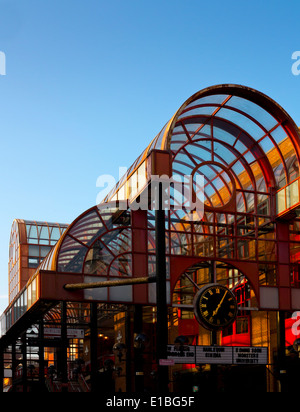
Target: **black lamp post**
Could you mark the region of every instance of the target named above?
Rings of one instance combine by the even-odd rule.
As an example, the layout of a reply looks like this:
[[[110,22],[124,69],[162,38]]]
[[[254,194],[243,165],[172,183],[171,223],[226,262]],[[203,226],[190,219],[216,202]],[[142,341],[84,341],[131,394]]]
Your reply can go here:
[[[144,390],[144,381],[143,360],[143,352],[147,343],[148,339],[146,335],[142,333],[137,333],[134,338],[135,363],[135,391],[138,392],[143,392]]]
[[[168,332],[168,317],[166,295],[166,256],[165,233],[165,214],[164,205],[162,204],[163,192],[162,184],[160,181],[157,188],[159,202],[159,206],[155,213],[155,231],[156,253],[156,288],[157,312],[156,335],[157,357],[157,390],[162,393],[168,393],[168,385],[169,381],[168,368],[167,366],[161,366],[159,360],[167,358]]]

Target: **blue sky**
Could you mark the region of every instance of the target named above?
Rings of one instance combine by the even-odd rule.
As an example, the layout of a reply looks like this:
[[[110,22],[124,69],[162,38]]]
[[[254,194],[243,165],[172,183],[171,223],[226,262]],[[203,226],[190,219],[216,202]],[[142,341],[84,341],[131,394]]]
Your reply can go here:
[[[192,0],[109,0],[0,0],[0,50],[6,54],[6,76],[0,76],[0,191],[0,313],[7,305],[8,284],[7,279],[8,247],[11,225],[14,218],[70,223],[85,210],[94,205],[100,189],[96,187],[96,180],[102,173],[118,177],[119,166],[129,167],[185,100],[200,89],[216,84],[227,83],[242,84],[257,89],[273,98],[300,124],[299,100],[300,96],[300,77],[292,74],[292,53],[300,49],[299,22],[300,5],[298,0],[241,2],[233,0],[208,2]]]

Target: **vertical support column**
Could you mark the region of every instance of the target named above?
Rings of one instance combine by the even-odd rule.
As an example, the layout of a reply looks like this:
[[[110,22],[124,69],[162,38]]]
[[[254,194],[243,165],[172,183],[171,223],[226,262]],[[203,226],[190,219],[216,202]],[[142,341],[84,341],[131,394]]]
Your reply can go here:
[[[90,353],[91,375],[91,392],[96,392],[98,388],[97,389],[98,367],[97,345],[98,333],[98,326],[97,319],[98,315],[97,308],[97,304],[98,303],[94,302],[90,304],[91,317],[90,315]]]
[[[212,283],[216,283],[216,271],[215,269],[216,263],[215,261],[211,261],[210,264],[210,269],[209,267],[210,273],[210,282]],[[217,345],[217,332],[215,331],[211,331],[211,345]],[[216,368],[212,366],[217,366],[215,365],[210,365],[215,372]]]
[[[25,331],[22,336],[21,338],[22,346],[21,344],[22,358],[22,380],[23,392],[26,393],[27,393],[28,388],[27,379],[27,352],[26,335],[26,331]]]
[[[158,391],[162,393],[167,393],[169,380],[168,371],[168,366],[159,366],[159,359],[167,359],[168,331],[168,317],[166,297],[166,256],[165,233],[165,213],[162,202],[162,184],[160,181],[158,190],[159,200],[159,205],[158,210],[155,211],[155,231],[156,253],[156,274],[157,278],[156,285],[157,313],[156,335],[158,379]]]
[[[277,355],[278,369],[280,385],[280,392],[287,392],[287,385],[286,383],[287,379],[286,363],[285,332],[285,311],[278,311],[277,314]]]
[[[139,346],[138,342],[135,342],[134,347],[134,358],[135,380],[135,392],[143,392],[144,388],[144,383],[143,360],[143,348]],[[133,324],[134,339],[140,334],[142,333],[143,321],[143,309],[141,305],[135,305],[134,310],[134,326]]]
[[[44,350],[44,328],[43,315],[39,321],[39,353],[38,351],[39,359],[39,381],[40,389],[44,391],[45,385],[45,375],[44,371],[45,369]]]
[[[125,335],[126,355],[126,392],[131,392],[132,390],[132,385],[131,366],[131,352],[132,344],[131,325],[131,321],[130,310],[128,306],[125,317]]]
[[[218,365],[214,364],[210,364],[211,372],[211,376],[212,386],[217,389],[218,371]],[[209,273],[210,283],[215,283],[217,282],[216,271],[216,264],[215,260],[210,262]],[[217,343],[217,331],[212,330],[210,333],[211,345],[216,347]]]
[[[68,362],[67,355],[68,342],[67,335],[67,303],[63,301],[61,304],[61,358],[61,365],[62,387],[62,392],[68,392],[68,371],[67,360]]]

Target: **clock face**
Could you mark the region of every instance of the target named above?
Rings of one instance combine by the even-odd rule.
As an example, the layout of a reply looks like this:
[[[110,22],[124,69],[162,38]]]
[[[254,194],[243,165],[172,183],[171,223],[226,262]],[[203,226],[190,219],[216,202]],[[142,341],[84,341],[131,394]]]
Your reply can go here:
[[[234,294],[225,286],[217,284],[210,284],[199,290],[195,297],[194,306],[195,316],[200,324],[210,330],[216,330],[226,328],[235,320],[237,313],[237,303]]]

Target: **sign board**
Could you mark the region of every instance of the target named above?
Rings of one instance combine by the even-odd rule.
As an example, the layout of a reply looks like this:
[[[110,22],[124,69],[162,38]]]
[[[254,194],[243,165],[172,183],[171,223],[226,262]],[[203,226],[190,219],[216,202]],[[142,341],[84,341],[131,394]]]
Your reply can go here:
[[[196,363],[203,364],[232,364],[232,347],[210,346],[196,346]]]
[[[168,345],[167,349],[167,353],[168,359],[173,359],[176,364],[194,364],[195,362],[195,346],[181,345],[183,346],[172,345]]]
[[[239,365],[259,365],[267,364],[268,362],[268,349],[265,347],[234,347],[233,350],[233,363]]]
[[[168,360],[173,360],[175,364],[209,364],[252,365],[264,365],[268,364],[268,347],[240,347],[218,346],[192,346],[184,345],[180,346],[174,345],[168,345]]]
[[[174,359],[159,359],[159,365],[162,366],[173,366],[175,363]]]

